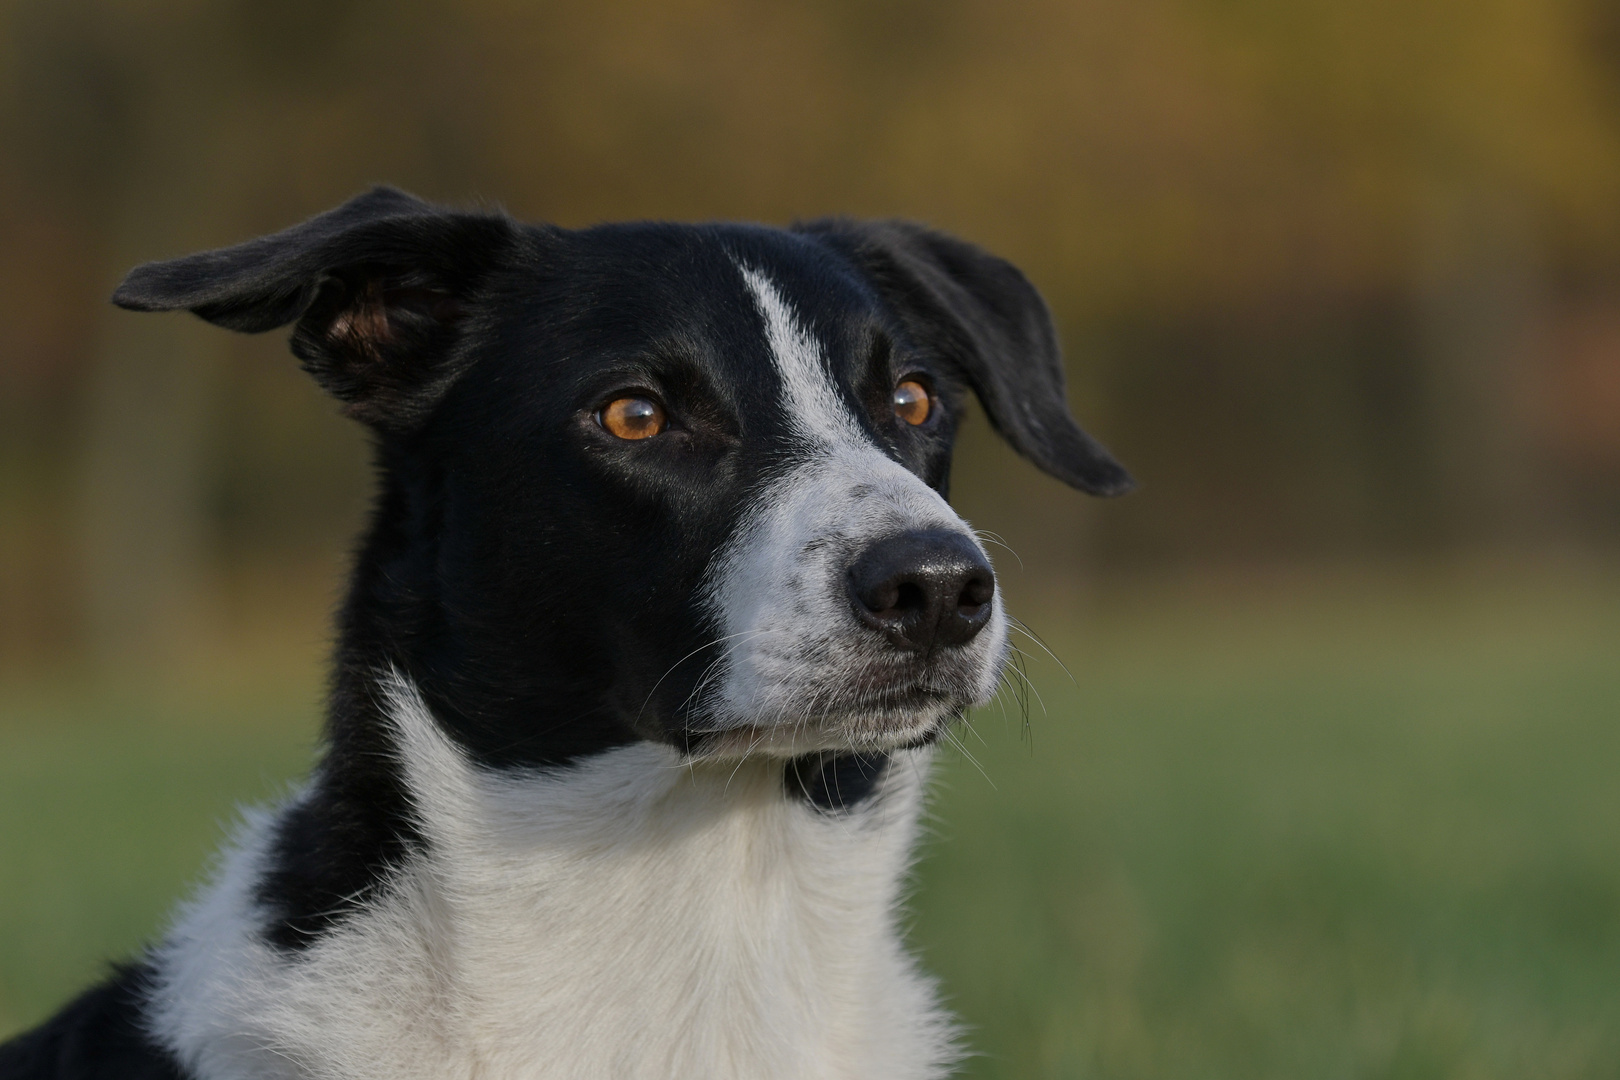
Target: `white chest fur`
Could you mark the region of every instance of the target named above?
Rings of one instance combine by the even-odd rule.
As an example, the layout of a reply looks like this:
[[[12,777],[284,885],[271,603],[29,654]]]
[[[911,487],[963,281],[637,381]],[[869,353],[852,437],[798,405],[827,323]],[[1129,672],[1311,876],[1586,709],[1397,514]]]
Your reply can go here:
[[[427,853],[404,867],[378,901],[294,958],[277,952],[258,937],[263,915],[252,898],[271,819],[254,820],[214,886],[185,912],[158,958],[162,978],[152,1004],[156,1032],[201,1079],[310,1077],[456,1080],[557,1077],[780,1078],[927,1077],[943,1075],[953,1057],[948,1023],[899,942],[895,909],[920,809],[928,751],[903,751],[891,764],[877,798],[853,812],[829,816],[782,795],[780,762],[683,765],[669,748],[641,743],[601,755],[574,769],[513,775],[476,770],[446,741],[411,687],[398,685],[392,703],[408,780],[419,799]]]

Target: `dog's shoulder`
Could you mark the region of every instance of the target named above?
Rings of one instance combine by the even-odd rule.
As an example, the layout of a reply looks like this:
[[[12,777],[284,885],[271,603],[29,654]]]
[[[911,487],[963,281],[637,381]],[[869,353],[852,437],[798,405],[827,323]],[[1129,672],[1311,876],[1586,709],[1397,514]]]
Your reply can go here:
[[[151,972],[143,965],[119,968],[111,978],[78,998],[43,1025],[0,1046],[0,1080],[189,1080],[176,1060],[146,1033],[141,1009]]]

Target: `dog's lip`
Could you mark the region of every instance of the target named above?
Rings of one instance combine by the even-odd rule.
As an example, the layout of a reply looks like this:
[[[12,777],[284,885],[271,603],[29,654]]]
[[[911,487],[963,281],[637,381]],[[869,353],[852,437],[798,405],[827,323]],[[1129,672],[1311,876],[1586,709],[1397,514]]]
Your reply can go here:
[[[948,696],[951,690],[939,684],[942,675],[948,683],[950,674],[940,668],[949,666],[936,664],[925,658],[901,657],[898,662],[868,664],[845,677],[844,685],[857,693],[882,697],[906,697],[916,695]]]
[[[887,709],[909,707],[925,704],[931,704],[950,698],[951,694],[945,690],[924,684],[915,684],[908,686],[879,689],[872,693],[871,697],[861,704],[866,708]]]
[[[825,730],[837,730],[852,721],[894,720],[884,725],[899,728],[912,726],[905,721],[914,721],[917,712],[935,712],[942,703],[947,705],[961,700],[959,692],[919,682],[900,686],[887,685],[879,689],[868,690],[859,683],[854,684],[863,691],[859,700],[829,710],[825,715],[810,721],[810,726]],[[763,734],[793,727],[793,723],[746,722],[742,723],[687,728],[692,735],[707,735],[749,733]]]
[[[688,733],[701,739],[700,743],[687,742],[684,750],[697,757],[745,757],[758,753],[791,756],[817,752],[855,753],[884,753],[928,744],[939,738],[956,714],[950,711],[921,716],[915,708],[905,709],[899,717],[877,707],[864,717],[829,717],[810,725],[755,723]]]

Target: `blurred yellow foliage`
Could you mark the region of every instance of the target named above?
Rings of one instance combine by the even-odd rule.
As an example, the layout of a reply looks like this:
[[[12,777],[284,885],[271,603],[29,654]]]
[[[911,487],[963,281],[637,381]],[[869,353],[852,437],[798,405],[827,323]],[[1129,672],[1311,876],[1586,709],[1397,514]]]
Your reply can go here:
[[[1142,497],[1095,519],[999,458],[968,454],[960,490],[1025,521],[1037,563],[1061,575],[1083,552],[1108,564],[1474,543],[1531,534],[1613,541],[1620,516],[1620,422],[1606,438],[1589,388],[1620,386],[1620,216],[1620,18],[1597,0],[833,0],[815,3],[708,0],[524,3],[507,0],[0,0],[0,382],[0,653],[132,633],[95,599],[133,572],[115,553],[146,529],[147,608],[205,558],[231,568],[270,542],[250,521],[272,491],[355,490],[358,467],[279,470],[252,431],[303,430],[314,397],[253,391],[241,357],[266,351],[175,331],[162,343],[104,311],[104,296],[129,264],[277,229],[380,180],[448,201],[495,201],[522,217],[571,225],[630,217],[789,219],[831,213],[917,217],[980,242],[1024,266],[1049,297],[1070,344],[1078,407],[1147,482]],[[331,545],[350,519],[285,501],[308,543]],[[355,441],[322,428],[322,457],[353,462]],[[180,433],[143,451],[143,424]],[[218,462],[252,460],[251,482]]]

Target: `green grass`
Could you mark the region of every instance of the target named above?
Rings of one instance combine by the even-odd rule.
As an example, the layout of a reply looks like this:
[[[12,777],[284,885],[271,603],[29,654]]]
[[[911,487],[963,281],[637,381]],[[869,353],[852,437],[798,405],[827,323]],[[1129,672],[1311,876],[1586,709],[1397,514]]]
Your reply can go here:
[[[108,960],[129,956],[161,929],[175,902],[203,873],[241,804],[274,799],[307,764],[316,718],[310,695],[253,695],[223,702],[165,702],[141,693],[24,695],[14,691],[5,698],[0,715],[0,1037],[40,1019],[104,971]]]
[[[1389,577],[1264,590],[1169,588],[1125,611],[1091,611],[1089,631],[1057,626],[1049,641],[1075,672],[1073,684],[1050,661],[1031,668],[1046,712],[985,711],[961,737],[972,758],[949,752],[941,768],[934,833],[918,869],[912,936],[970,1031],[970,1076],[1136,1078],[1620,1077],[1620,587],[1603,576],[1582,580],[1428,586]],[[127,952],[159,928],[173,898],[196,878],[237,802],[272,796],[304,763],[314,716],[301,689],[254,708],[205,703],[112,721],[107,699],[9,695],[0,706],[0,1033],[37,1020],[93,974],[102,958]]]

